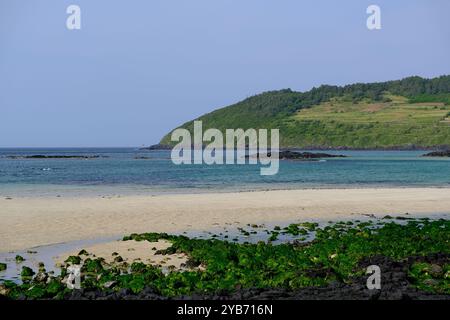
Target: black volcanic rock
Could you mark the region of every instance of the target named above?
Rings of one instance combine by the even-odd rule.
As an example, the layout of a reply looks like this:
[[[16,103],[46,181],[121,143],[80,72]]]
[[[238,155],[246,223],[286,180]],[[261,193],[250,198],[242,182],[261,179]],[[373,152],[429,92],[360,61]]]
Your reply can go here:
[[[148,147],[144,147],[139,149],[140,150],[168,150],[172,149],[172,146],[163,144],[156,144]]]
[[[414,263],[423,262],[438,265],[446,265],[449,261],[449,255],[444,253],[436,253],[426,256],[413,256],[397,261],[389,257],[377,256],[361,259],[358,268],[364,270],[371,265],[378,265],[382,271],[381,289],[368,290],[366,275],[352,277],[345,282],[336,280],[322,286],[311,286],[294,289],[278,288],[237,288],[233,290],[219,290],[215,293],[197,293],[176,297],[169,298],[160,294],[150,287],[146,287],[139,293],[134,293],[129,289],[111,290],[107,291],[79,289],[68,292],[63,298],[70,300],[84,300],[88,299],[109,300],[165,300],[169,299],[182,300],[443,300],[450,301],[450,295],[443,293],[433,293],[419,289],[412,282],[408,272]]]
[[[437,151],[431,152],[423,155],[423,157],[450,157],[450,148],[449,150]]]
[[[324,158],[342,158],[347,156],[342,155],[338,155],[323,153],[302,152],[298,152],[287,150],[283,151],[279,151],[279,159],[282,160],[316,160]],[[259,153],[254,155],[246,156],[246,158],[253,157],[259,157]],[[271,157],[271,153],[269,151],[266,156]]]
[[[320,153],[302,152],[296,152],[288,150],[284,151],[279,152],[279,158],[282,159],[311,159],[332,158],[340,158],[345,157],[347,156],[341,155],[336,155],[324,153]]]
[[[17,156],[13,155],[11,156],[7,156],[7,158],[12,159],[92,159],[103,158],[107,158],[107,156],[91,155],[33,155]]]

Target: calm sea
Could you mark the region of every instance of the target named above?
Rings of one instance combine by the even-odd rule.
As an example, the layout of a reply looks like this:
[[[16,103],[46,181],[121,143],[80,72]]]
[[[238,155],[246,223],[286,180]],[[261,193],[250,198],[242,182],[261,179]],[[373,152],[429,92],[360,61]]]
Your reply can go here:
[[[143,151],[131,148],[60,148],[56,149],[0,149],[0,196],[108,195],[206,192],[295,188],[303,188],[399,186],[403,187],[420,186],[450,187],[450,159],[422,158],[423,151],[333,151],[328,153],[344,154],[349,158],[335,158],[317,162],[281,161],[279,173],[274,176],[260,176],[259,165],[174,165],[170,159],[170,151]],[[7,156],[24,156],[26,155],[97,155],[101,158],[84,160],[78,159],[11,159]]]

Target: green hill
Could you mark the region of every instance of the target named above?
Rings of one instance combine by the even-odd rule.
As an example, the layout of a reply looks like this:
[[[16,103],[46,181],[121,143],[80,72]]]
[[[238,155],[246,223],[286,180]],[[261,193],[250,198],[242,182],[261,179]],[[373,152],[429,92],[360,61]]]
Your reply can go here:
[[[409,77],[401,80],[367,84],[359,83],[340,87],[324,85],[306,92],[295,92],[289,89],[267,92],[251,97],[233,105],[206,114],[194,120],[203,120],[203,129],[216,128],[223,131],[228,128],[280,128],[281,147],[320,148],[395,148],[428,147],[450,145],[450,76],[442,76],[431,79],[417,77]],[[161,144],[171,144],[170,133],[161,140]],[[192,130],[193,120],[179,126]]]

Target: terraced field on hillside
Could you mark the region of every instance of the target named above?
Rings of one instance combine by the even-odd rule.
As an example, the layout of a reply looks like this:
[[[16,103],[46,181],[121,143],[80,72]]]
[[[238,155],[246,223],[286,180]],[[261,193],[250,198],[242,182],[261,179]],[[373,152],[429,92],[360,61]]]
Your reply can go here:
[[[410,103],[407,98],[399,96],[386,96],[387,102],[374,102],[366,100],[355,103],[341,98],[336,98],[324,103],[300,110],[283,122],[282,139],[284,145],[299,146],[345,146],[366,148],[371,147],[380,147],[401,146],[414,144],[421,146],[450,144],[450,106],[441,102],[415,103]]]

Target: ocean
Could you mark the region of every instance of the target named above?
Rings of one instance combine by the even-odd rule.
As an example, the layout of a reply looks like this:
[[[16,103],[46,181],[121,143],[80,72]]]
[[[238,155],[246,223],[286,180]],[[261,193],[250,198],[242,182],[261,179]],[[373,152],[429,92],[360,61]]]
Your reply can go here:
[[[9,197],[18,196],[109,195],[214,192],[311,188],[408,187],[450,187],[450,159],[421,157],[426,151],[326,151],[330,153],[347,155],[347,158],[331,158],[320,161],[280,161],[279,173],[273,176],[260,176],[260,165],[176,165],[171,162],[169,150],[145,151],[134,148],[53,148],[41,149],[23,148],[17,149],[3,147],[0,151],[0,196]],[[22,159],[28,155],[100,156],[93,159]],[[11,156],[18,157],[12,160]]]

